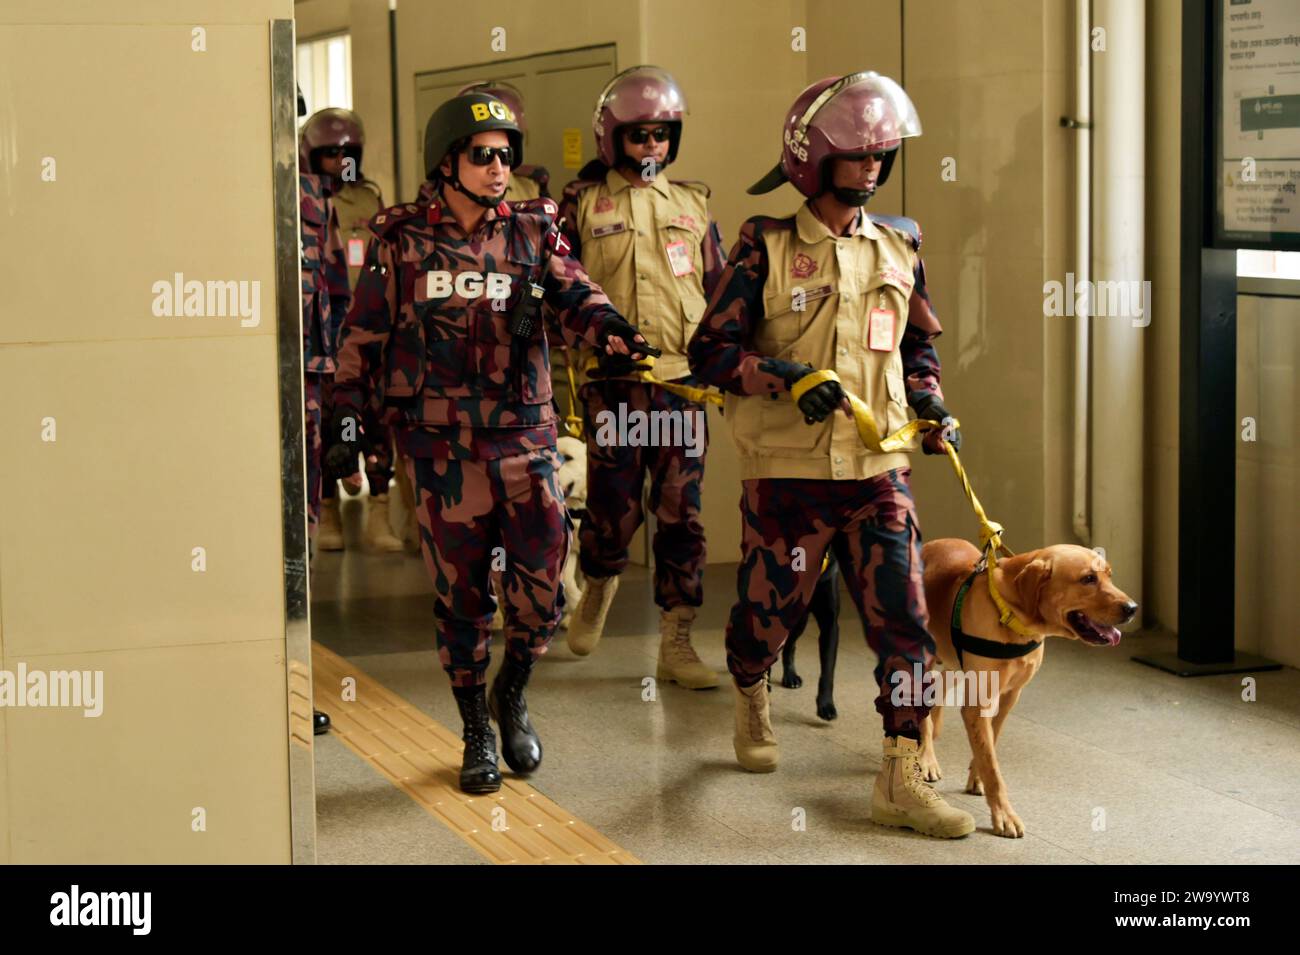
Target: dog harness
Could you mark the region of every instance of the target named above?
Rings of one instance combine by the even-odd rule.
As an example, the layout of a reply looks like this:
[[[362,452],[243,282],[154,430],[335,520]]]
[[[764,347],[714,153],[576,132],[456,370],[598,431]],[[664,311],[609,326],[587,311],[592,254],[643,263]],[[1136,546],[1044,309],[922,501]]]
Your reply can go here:
[[[950,627],[951,639],[959,660],[959,665],[964,665],[963,652],[968,651],[983,657],[997,659],[1012,659],[1024,656],[1040,646],[1040,641],[1036,640],[1026,643],[1006,643],[989,640],[967,634],[961,630],[961,612],[964,601],[974,581],[981,571],[978,567],[968,577],[959,590],[954,603]]]

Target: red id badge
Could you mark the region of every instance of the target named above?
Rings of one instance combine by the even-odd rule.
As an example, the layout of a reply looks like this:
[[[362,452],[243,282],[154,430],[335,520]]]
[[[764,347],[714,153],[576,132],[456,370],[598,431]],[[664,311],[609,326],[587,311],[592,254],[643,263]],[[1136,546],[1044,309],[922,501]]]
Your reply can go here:
[[[365,241],[359,238],[349,238],[347,244],[347,251],[346,256],[348,265],[358,267],[364,265]]]
[[[679,277],[689,274],[694,271],[693,259],[685,241],[675,241],[667,244],[666,249],[669,259],[671,268],[674,276]]]
[[[868,347],[873,351],[890,352],[894,350],[895,323],[896,319],[894,311],[890,309],[872,308],[869,315]]]

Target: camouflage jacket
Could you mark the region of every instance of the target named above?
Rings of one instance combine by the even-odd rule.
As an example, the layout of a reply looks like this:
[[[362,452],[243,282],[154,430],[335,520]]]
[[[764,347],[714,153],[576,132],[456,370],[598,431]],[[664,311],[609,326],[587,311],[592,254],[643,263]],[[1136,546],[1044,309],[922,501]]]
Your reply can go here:
[[[327,180],[322,176],[300,172],[301,274],[303,345],[303,372],[325,374],[334,373],[337,342],[350,297],[347,271],[337,218],[329,198],[330,192]]]
[[[463,457],[478,439],[463,431],[529,429],[538,439],[555,432],[546,330],[547,321],[569,346],[598,343],[603,323],[618,315],[600,288],[592,283],[578,261],[564,254],[550,256],[543,275],[538,261],[558,208],[551,199],[538,199],[513,204],[504,202],[489,211],[473,235],[466,236],[431,184],[426,182],[416,202],[390,207],[373,217],[366,261],[341,335],[333,401],[336,408],[359,411],[372,393],[399,411],[399,430],[433,429],[441,439],[452,436]],[[508,321],[531,276],[545,287],[545,320],[530,340],[510,335]]]

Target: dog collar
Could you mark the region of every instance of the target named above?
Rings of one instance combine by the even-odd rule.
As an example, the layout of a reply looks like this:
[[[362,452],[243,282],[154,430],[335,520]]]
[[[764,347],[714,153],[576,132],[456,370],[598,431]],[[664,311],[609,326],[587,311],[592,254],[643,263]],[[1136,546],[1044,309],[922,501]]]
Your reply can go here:
[[[997,659],[1014,659],[1029,654],[1042,643],[1037,639],[1027,643],[1007,643],[989,640],[967,634],[961,630],[961,612],[964,601],[975,579],[981,572],[977,569],[971,573],[961,586],[954,602],[952,616],[950,623],[950,634],[960,665],[964,666],[963,654],[966,650],[982,657]],[[996,594],[996,590],[991,587],[991,592]]]

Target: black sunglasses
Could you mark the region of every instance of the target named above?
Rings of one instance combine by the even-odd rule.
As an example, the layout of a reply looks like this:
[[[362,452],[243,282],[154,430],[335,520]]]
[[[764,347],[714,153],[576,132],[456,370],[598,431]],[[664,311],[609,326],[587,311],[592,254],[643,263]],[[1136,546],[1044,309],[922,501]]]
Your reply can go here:
[[[649,130],[642,128],[635,128],[624,131],[628,141],[635,145],[645,144],[652,136],[656,142],[664,142],[669,140],[671,134],[667,127],[656,127]]]
[[[864,161],[867,159],[871,159],[879,163],[882,162],[889,153],[889,151],[878,151],[880,152],[864,153],[845,156],[843,158],[855,161]]]
[[[476,145],[467,149],[466,153],[471,163],[478,166],[485,166],[490,165],[494,157],[499,158],[504,166],[508,168],[512,165],[514,154],[512,147],[495,147]]]

